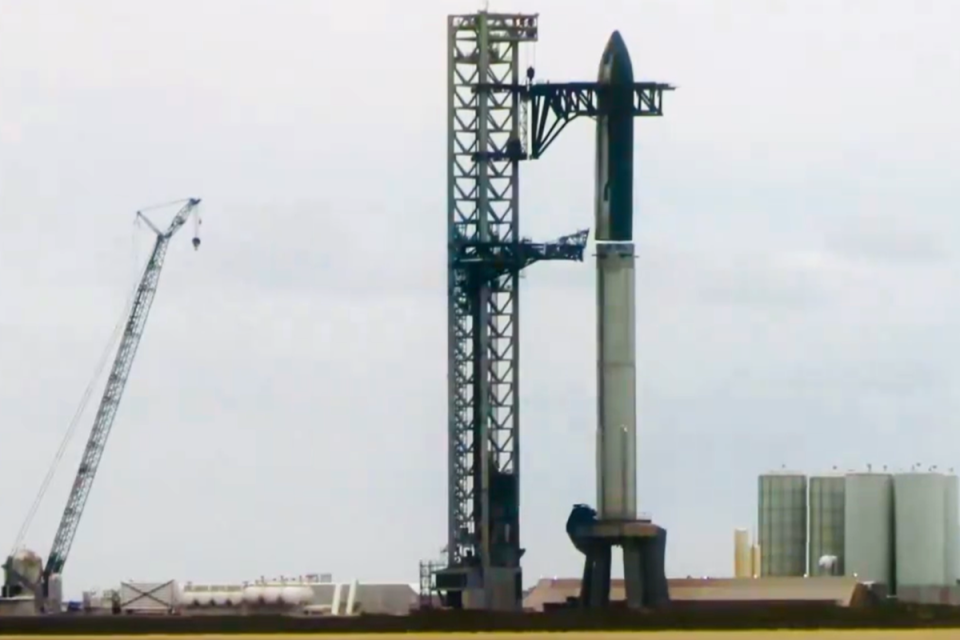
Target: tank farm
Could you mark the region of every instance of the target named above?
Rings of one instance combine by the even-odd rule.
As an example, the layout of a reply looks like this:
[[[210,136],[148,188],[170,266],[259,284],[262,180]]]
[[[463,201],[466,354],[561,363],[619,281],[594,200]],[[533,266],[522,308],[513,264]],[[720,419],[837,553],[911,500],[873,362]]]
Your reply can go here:
[[[419,585],[395,585],[393,606],[378,585],[336,583],[322,575],[220,586],[167,581],[129,584],[79,602],[64,602],[62,574],[155,295],[168,246],[182,227],[194,221],[193,248],[200,249],[200,197],[181,200],[169,226],[155,226],[149,208],[137,212],[157,238],[118,341],[114,364],[53,547],[45,559],[17,544],[6,561],[0,611],[0,635],[228,635],[524,632],[580,632],[592,638],[603,632],[659,631],[662,638],[709,638],[711,630],[770,635],[779,630],[809,630],[803,637],[885,638],[960,637],[960,483],[952,470],[867,468],[814,474],[782,468],[756,477],[757,521],[731,532],[732,578],[667,577],[668,532],[638,505],[637,449],[643,442],[637,411],[634,130],[667,115],[663,102],[683,96],[669,83],[640,80],[625,36],[616,30],[597,44],[597,76],[573,81],[537,78],[535,67],[521,68],[522,51],[539,41],[539,15],[484,11],[447,17],[448,101],[447,192],[448,462],[444,559],[419,562]],[[594,504],[571,504],[564,531],[583,562],[580,575],[525,584],[522,569],[518,399],[520,273],[534,263],[557,260],[583,262],[591,231],[595,247],[597,389],[595,459],[596,495]],[[520,237],[519,173],[524,163],[543,160],[552,143],[574,121],[589,122],[595,133],[594,195],[592,221],[555,240],[535,241]],[[622,558],[622,579],[613,578],[615,557]]]

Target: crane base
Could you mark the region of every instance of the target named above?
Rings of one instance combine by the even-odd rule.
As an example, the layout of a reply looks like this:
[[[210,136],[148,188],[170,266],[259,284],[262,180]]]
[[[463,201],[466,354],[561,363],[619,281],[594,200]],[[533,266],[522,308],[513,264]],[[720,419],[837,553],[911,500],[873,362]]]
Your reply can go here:
[[[595,609],[610,607],[612,547],[619,546],[623,551],[625,594],[628,608],[636,609],[657,607],[669,602],[669,591],[665,573],[666,530],[648,521],[583,521],[583,509],[593,510],[578,504],[568,521],[568,534],[575,545],[585,556],[579,599],[580,607]]]

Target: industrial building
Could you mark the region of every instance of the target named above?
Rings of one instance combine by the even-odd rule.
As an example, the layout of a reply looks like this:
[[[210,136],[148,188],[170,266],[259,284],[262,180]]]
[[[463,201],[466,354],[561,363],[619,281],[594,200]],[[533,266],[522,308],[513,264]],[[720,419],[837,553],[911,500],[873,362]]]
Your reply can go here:
[[[861,582],[883,584],[893,596],[914,601],[960,602],[958,583],[960,576],[960,483],[956,474],[916,468],[897,473],[867,471],[829,474],[809,477],[797,472],[779,471],[761,475],[758,480],[758,516],[760,577],[844,576]],[[735,566],[743,567],[742,546],[735,543]]]
[[[718,606],[724,604],[753,604],[795,602],[831,604],[838,606],[851,606],[872,601],[869,588],[854,578],[828,577],[814,578],[771,578],[762,580],[733,578],[675,578],[668,581],[672,606],[689,604]],[[525,596],[523,603],[525,611],[540,611],[562,605],[577,597],[580,590],[580,578],[543,578]],[[611,601],[622,602],[626,600],[624,580],[616,579],[611,581]]]

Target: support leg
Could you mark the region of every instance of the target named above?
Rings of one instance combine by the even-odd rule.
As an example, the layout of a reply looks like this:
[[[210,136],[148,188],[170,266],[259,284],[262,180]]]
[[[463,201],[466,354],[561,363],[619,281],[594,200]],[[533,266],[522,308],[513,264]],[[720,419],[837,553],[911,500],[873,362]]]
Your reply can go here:
[[[665,572],[666,530],[658,527],[657,535],[643,541],[641,546],[643,581],[645,587],[644,602],[644,607],[654,607],[669,602],[669,588]]]
[[[646,573],[643,559],[642,548],[643,540],[638,539],[625,542],[622,547],[623,555],[626,600],[628,608],[636,610],[644,606],[647,594],[647,590],[644,578]]]
[[[589,608],[602,608],[608,606],[610,598],[611,552],[610,545],[600,544],[593,544],[589,549],[585,559],[585,566],[583,580],[581,586],[581,606]]]

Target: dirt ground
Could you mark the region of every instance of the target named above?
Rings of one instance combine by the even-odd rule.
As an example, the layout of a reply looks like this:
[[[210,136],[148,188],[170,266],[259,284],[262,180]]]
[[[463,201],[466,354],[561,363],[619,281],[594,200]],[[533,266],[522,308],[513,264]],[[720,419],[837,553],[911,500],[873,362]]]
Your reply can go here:
[[[960,638],[960,629],[935,629],[931,630],[833,630],[811,631],[673,631],[633,632],[507,633],[448,633],[404,634],[404,640],[419,638],[427,640],[647,640],[763,640],[943,640]],[[60,636],[48,635],[8,636],[0,634],[2,640],[196,640],[349,640],[389,640],[397,634],[250,634],[210,635],[88,636]]]

